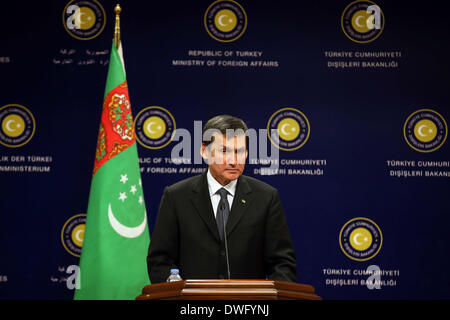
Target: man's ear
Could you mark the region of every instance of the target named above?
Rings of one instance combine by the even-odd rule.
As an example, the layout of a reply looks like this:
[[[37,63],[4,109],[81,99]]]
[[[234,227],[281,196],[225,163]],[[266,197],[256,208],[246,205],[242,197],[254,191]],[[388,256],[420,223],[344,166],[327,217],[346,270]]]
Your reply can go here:
[[[202,157],[206,162],[208,158],[207,152],[208,152],[206,144],[202,143],[200,151],[200,153]]]

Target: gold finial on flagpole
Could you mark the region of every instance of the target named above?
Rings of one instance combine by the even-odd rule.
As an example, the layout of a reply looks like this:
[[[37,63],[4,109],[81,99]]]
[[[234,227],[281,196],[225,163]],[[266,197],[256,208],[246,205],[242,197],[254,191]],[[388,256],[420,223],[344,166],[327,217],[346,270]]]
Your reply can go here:
[[[114,39],[114,44],[116,48],[117,49],[118,49],[120,42],[120,14],[122,10],[119,4],[117,4],[114,10],[116,14],[115,22]]]

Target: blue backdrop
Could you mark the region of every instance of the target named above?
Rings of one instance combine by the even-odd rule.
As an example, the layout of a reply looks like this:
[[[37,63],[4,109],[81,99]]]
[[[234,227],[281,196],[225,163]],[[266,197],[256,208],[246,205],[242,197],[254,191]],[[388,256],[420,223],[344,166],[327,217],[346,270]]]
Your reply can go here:
[[[449,21],[438,3],[422,3],[419,8],[406,1],[265,1],[202,1],[122,1],[121,27],[126,70],[133,113],[137,122],[158,109],[166,115],[166,130],[184,128],[194,133],[194,121],[204,121],[218,114],[227,113],[243,118],[249,127],[257,130],[270,128],[299,130],[296,138],[280,131],[278,172],[261,174],[262,165],[249,160],[244,173],[267,182],[279,190],[295,246],[298,263],[298,282],[311,284],[324,299],[391,299],[450,298],[450,239],[448,235],[449,215],[450,149],[447,140],[447,123],[450,119],[449,90]],[[0,212],[0,299],[71,299],[74,291],[67,286],[69,265],[78,265],[81,243],[74,232],[86,213],[114,23],[114,1],[65,1],[39,3],[4,2],[0,14],[0,173],[1,189]],[[152,232],[163,187],[192,175],[180,168],[201,169],[205,164],[169,164],[172,149],[177,143],[149,137],[147,143],[140,141],[138,146],[149,225]],[[369,289],[364,282],[372,276],[365,271],[371,265],[378,267],[377,288]],[[137,133],[146,136],[145,128],[137,128]]]

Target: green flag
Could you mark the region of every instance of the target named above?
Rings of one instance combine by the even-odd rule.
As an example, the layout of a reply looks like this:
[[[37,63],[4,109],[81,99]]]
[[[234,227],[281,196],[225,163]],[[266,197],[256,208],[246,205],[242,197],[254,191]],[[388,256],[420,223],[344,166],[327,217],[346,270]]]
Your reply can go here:
[[[123,60],[121,46],[117,49],[113,44],[111,53],[100,126],[88,207],[85,233],[80,261],[80,288],[75,291],[75,299],[133,299],[141,293],[141,289],[149,283],[146,261],[148,246],[150,241],[138,157],[134,128]]]

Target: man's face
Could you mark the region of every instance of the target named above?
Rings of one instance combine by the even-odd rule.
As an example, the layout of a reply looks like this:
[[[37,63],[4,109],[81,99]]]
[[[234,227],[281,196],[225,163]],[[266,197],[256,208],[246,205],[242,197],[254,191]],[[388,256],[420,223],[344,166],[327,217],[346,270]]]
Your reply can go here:
[[[224,135],[213,133],[214,141],[207,146],[203,143],[202,146],[201,153],[203,158],[208,162],[210,171],[212,175],[217,181],[223,185],[225,185],[239,177],[243,172],[247,156],[246,143],[246,138],[244,134],[240,135],[228,137]]]

